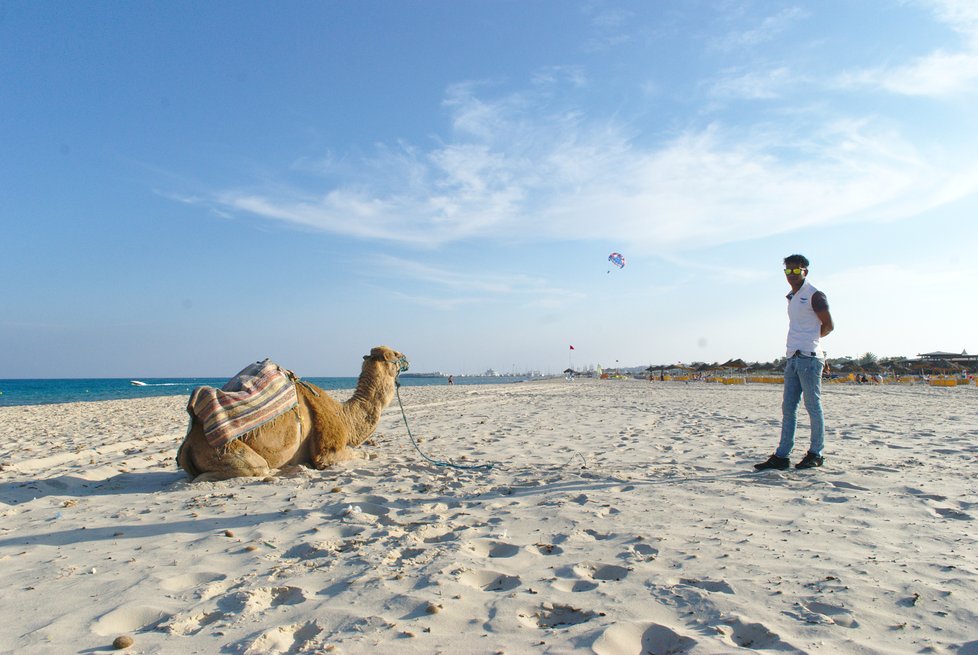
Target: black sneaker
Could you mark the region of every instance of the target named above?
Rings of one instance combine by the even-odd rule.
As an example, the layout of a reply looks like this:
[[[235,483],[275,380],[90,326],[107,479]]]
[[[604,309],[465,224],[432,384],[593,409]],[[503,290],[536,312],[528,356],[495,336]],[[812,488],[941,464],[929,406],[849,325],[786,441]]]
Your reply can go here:
[[[824,458],[813,453],[808,452],[802,460],[795,465],[795,469],[805,469],[823,466]]]
[[[776,455],[771,455],[767,461],[753,465],[758,470],[774,469],[781,470],[786,470],[790,467],[790,462],[788,458],[783,458]]]

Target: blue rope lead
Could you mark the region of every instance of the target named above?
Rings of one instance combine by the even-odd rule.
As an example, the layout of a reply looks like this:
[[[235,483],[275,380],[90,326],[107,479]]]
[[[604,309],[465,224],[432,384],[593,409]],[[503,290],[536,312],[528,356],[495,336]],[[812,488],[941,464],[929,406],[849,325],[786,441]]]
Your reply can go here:
[[[486,471],[490,470],[494,467],[494,463],[478,465],[459,465],[449,461],[438,461],[431,458],[421,451],[411,432],[399,394],[399,389],[400,385],[399,381],[395,380],[395,389],[397,398],[406,429],[413,445],[416,451],[428,462],[438,467],[448,467],[463,470],[479,470]]]

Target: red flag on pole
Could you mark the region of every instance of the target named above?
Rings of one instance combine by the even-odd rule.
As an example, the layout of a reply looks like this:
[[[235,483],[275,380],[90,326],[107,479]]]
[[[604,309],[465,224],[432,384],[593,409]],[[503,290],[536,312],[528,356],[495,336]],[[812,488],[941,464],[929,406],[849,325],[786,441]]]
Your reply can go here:
[[[575,349],[573,345],[570,345],[569,348],[570,350],[574,350]]]

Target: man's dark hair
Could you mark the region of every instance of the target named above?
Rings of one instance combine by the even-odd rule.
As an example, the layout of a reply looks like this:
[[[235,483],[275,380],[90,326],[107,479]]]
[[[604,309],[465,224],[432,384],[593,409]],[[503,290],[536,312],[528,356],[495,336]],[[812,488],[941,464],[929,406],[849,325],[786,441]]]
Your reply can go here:
[[[790,255],[784,259],[784,264],[786,267],[794,265],[803,268],[809,268],[809,260],[805,256],[798,254]]]

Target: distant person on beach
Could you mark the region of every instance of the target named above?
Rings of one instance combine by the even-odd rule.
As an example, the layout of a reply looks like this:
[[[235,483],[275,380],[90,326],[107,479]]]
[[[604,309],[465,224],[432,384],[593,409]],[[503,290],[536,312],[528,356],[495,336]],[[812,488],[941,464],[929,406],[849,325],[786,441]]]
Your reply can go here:
[[[449,375],[448,378],[448,383],[449,385],[453,385],[454,384],[454,380],[452,375]]]
[[[803,395],[811,426],[810,446],[804,458],[796,464],[796,468],[805,469],[823,465],[824,424],[821,396],[821,376],[825,356],[819,352],[820,339],[833,331],[834,326],[825,294],[814,287],[807,280],[809,260],[802,255],[794,254],[784,259],[785,275],[792,291],[787,295],[789,323],[782,409],[782,428],[779,446],[766,462],[755,464],[757,470],[771,469],[786,470],[790,464],[788,457],[793,447],[798,405]]]

